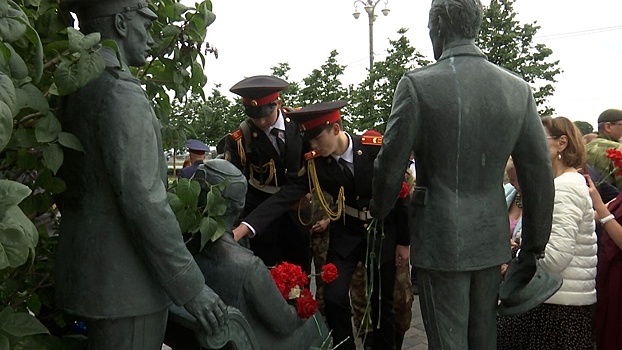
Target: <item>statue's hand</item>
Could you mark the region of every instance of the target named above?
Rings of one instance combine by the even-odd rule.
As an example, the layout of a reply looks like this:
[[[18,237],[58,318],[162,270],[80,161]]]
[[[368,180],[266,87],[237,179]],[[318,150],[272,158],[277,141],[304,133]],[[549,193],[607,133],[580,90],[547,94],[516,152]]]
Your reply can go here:
[[[226,305],[221,299],[211,288],[204,286],[197,296],[184,305],[185,309],[193,316],[194,316],[200,325],[206,332],[209,335],[217,333],[224,324],[226,320],[227,314]]]

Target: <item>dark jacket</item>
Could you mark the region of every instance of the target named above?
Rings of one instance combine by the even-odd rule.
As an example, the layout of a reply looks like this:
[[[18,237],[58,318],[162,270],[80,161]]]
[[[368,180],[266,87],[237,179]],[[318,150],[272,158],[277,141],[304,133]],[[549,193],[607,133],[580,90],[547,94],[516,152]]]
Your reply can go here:
[[[322,190],[327,192],[334,198],[338,198],[339,190],[343,186],[345,190],[345,204],[357,209],[364,211],[368,209],[371,197],[372,173],[373,162],[380,148],[375,145],[363,145],[359,136],[352,136],[354,159],[354,172],[355,182],[354,187],[349,185],[340,165],[331,156],[314,158],[318,180]],[[301,172],[299,176],[282,188],[280,192],[265,202],[243,220],[253,226],[259,233],[269,225],[279,214],[287,210],[299,198],[310,191],[308,175]],[[331,222],[329,247],[344,258],[350,254],[362,240],[366,239],[366,230],[369,220],[364,221],[344,214],[338,220]],[[405,220],[398,224],[397,221],[406,217],[407,208],[404,201],[399,201],[385,220],[385,236],[382,246],[381,261],[385,262],[394,257],[396,244],[405,245],[409,244],[408,230],[398,229],[398,225],[403,225]],[[405,166],[400,173],[403,182]]]
[[[374,166],[372,214],[382,218],[389,212],[396,196],[412,149],[417,163],[417,185],[412,198],[413,209],[411,225],[412,262],[415,266],[430,269],[457,271],[477,270],[501,264],[511,259],[507,233],[509,226],[502,182],[505,167],[508,157],[512,154],[523,195],[523,219],[522,250],[543,252],[550,233],[554,190],[548,145],[529,84],[514,74],[489,62],[484,54],[472,43],[446,49],[437,63],[405,74],[398,84],[381,151]]]

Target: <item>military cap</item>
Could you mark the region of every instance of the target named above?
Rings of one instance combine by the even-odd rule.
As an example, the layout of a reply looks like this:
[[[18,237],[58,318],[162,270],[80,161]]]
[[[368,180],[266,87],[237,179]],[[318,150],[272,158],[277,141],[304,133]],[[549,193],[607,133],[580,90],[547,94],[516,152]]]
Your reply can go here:
[[[622,120],[622,110],[616,109],[607,109],[599,115],[598,119],[598,123],[611,122],[615,122],[621,120]]]
[[[188,139],[185,145],[189,150],[193,151],[204,152],[209,151],[209,147],[207,145],[200,141],[195,139]]]
[[[148,4],[146,0],[62,0],[61,5],[60,5],[62,9],[76,13],[76,14],[80,20],[86,20],[110,16],[120,13],[135,11],[148,18],[154,20],[158,17],[153,11],[149,9]]]
[[[319,134],[323,130],[323,126],[329,125],[341,120],[340,109],[345,106],[348,102],[342,100],[322,102],[299,109],[286,114],[298,123],[300,129],[304,134],[304,138],[308,140],[313,138]]]
[[[264,75],[259,75],[243,79],[230,88],[230,91],[242,97],[246,114],[252,118],[262,118],[268,116],[273,111],[276,106],[276,102],[279,97],[279,92],[287,88],[290,85],[285,81],[276,77]]]

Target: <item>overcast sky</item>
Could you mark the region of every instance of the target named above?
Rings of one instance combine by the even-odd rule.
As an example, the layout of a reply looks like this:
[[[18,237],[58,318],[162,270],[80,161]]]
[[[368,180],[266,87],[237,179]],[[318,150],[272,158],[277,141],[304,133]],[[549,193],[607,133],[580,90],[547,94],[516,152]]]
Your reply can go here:
[[[208,77],[206,92],[210,92],[214,84],[222,84],[220,91],[231,96],[228,91],[233,84],[247,76],[270,73],[270,67],[286,61],[291,67],[290,80],[299,82],[314,69],[318,69],[327,59],[332,50],[338,50],[337,63],[348,66],[342,79],[343,84],[357,84],[364,80],[369,64],[369,33],[368,18],[360,2],[358,7],[361,14],[358,20],[353,19],[354,2],[350,0],[317,0],[311,1],[289,0],[212,0],[216,21],[208,28],[207,41],[219,50],[219,59],[208,56],[205,71]],[[622,28],[622,0],[569,1],[565,0],[515,0],[515,10],[521,23],[537,22],[541,27],[535,41],[545,44],[553,50],[552,58],[560,61],[559,65],[563,71],[555,85],[556,91],[549,104],[556,109],[556,115],[589,122],[595,127],[598,115],[604,110],[610,108],[622,109]],[[432,51],[427,29],[428,12],[431,0],[388,0],[389,15],[385,17],[380,11],[386,5],[383,0],[375,7],[378,18],[373,25],[375,60],[384,60],[389,39],[398,39],[397,31],[403,27],[409,29],[406,35],[417,50],[433,61]],[[488,5],[491,0],[483,0],[483,5]]]

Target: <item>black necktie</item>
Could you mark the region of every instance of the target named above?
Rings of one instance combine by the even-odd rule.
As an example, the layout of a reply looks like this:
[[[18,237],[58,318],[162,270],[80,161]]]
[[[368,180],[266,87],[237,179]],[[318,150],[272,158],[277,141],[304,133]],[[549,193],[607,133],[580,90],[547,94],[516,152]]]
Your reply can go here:
[[[346,159],[340,157],[338,161],[342,168],[344,174],[349,183],[354,183],[354,176],[352,172],[350,170],[348,166],[348,164],[349,162],[345,160]]]
[[[285,144],[283,140],[279,137],[279,130],[276,128],[272,128],[270,132],[276,139],[276,142],[278,149],[280,157],[283,158],[285,154]]]

